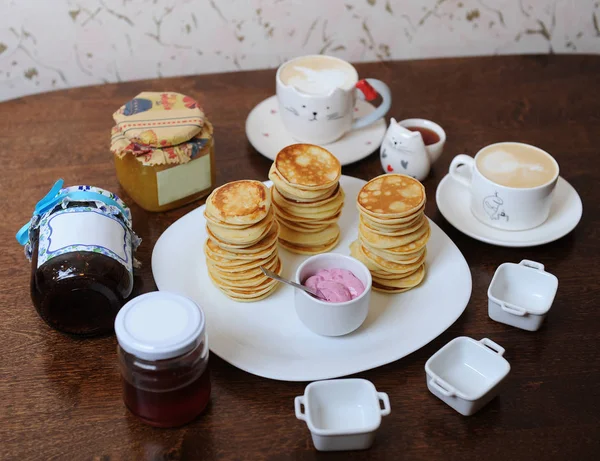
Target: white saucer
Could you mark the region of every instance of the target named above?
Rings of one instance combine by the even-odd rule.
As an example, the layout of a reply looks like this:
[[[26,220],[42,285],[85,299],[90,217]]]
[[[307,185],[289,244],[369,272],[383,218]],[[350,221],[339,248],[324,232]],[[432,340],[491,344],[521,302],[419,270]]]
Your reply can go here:
[[[581,219],[582,213],[582,202],[576,190],[563,178],[559,177],[555,191],[554,199],[548,220],[542,225],[532,229],[521,231],[507,231],[493,228],[484,224],[474,217],[469,207],[470,200],[468,188],[446,175],[439,184],[436,193],[436,200],[439,211],[449,223],[463,233],[482,242],[505,247],[528,247],[540,245],[554,241],[564,236],[574,229]]]
[[[258,104],[250,113],[246,121],[246,136],[254,148],[262,155],[272,160],[282,148],[298,142],[287,132],[280,117],[278,103],[275,95]],[[382,118],[372,124],[361,129],[351,131],[338,140],[324,146],[328,150],[336,156],[343,166],[363,159],[379,148],[386,131],[386,121]],[[355,117],[361,117],[374,111],[375,107],[363,100],[357,100],[355,108]]]

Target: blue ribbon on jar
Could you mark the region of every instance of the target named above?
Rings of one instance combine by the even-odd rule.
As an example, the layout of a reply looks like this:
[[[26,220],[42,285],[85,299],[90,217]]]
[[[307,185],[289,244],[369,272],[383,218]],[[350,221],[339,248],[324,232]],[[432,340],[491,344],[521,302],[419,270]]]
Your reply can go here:
[[[32,219],[17,232],[16,237],[18,243],[24,246],[30,241],[29,234],[30,229],[35,226],[41,216],[50,211],[67,199],[70,201],[89,202],[101,202],[109,206],[116,207],[126,219],[129,215],[119,202],[111,198],[91,190],[86,190],[84,186],[75,191],[67,191],[63,190],[64,179],[59,179],[52,187],[48,193],[37,203],[34,210]]]

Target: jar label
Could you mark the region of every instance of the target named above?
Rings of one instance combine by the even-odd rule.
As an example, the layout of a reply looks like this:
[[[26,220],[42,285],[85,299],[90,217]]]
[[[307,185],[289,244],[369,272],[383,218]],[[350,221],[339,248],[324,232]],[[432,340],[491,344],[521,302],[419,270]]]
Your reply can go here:
[[[132,274],[132,242],[131,233],[122,221],[115,216],[98,208],[82,206],[59,210],[44,217],[39,224],[38,267],[54,257],[73,252],[83,251],[100,253],[115,259],[125,266],[128,271]]]
[[[187,163],[166,169],[157,173],[158,197],[159,206],[165,205],[207,189],[211,186],[211,156],[208,154]]]

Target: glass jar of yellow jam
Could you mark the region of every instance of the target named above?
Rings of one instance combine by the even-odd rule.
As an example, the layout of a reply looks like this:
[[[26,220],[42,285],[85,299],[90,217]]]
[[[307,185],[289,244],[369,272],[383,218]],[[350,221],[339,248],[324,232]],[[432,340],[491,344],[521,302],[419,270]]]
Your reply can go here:
[[[139,206],[149,211],[157,212],[170,210],[187,204],[208,195],[214,187],[216,174],[215,165],[213,127],[193,98],[176,93],[142,93],[119,109],[113,116],[117,124],[112,130],[111,151],[114,155],[117,178],[125,191]]]

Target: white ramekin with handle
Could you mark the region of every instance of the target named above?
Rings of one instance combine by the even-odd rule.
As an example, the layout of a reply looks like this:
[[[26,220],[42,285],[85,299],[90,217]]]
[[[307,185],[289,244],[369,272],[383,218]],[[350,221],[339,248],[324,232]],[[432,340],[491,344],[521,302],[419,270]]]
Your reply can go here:
[[[320,451],[364,450],[371,446],[375,438],[375,433],[380,426],[382,417],[390,414],[391,410],[388,394],[378,391],[370,381],[363,379],[337,379],[311,382],[306,388],[304,395],[296,397],[294,402],[296,417],[300,420],[305,421],[311,433],[315,448]]]
[[[496,271],[488,289],[488,316],[495,321],[530,331],[537,331],[541,326],[554,301],[558,286],[558,280],[556,276],[545,271],[544,265],[538,262],[523,259],[519,264],[507,263],[500,265]]]

